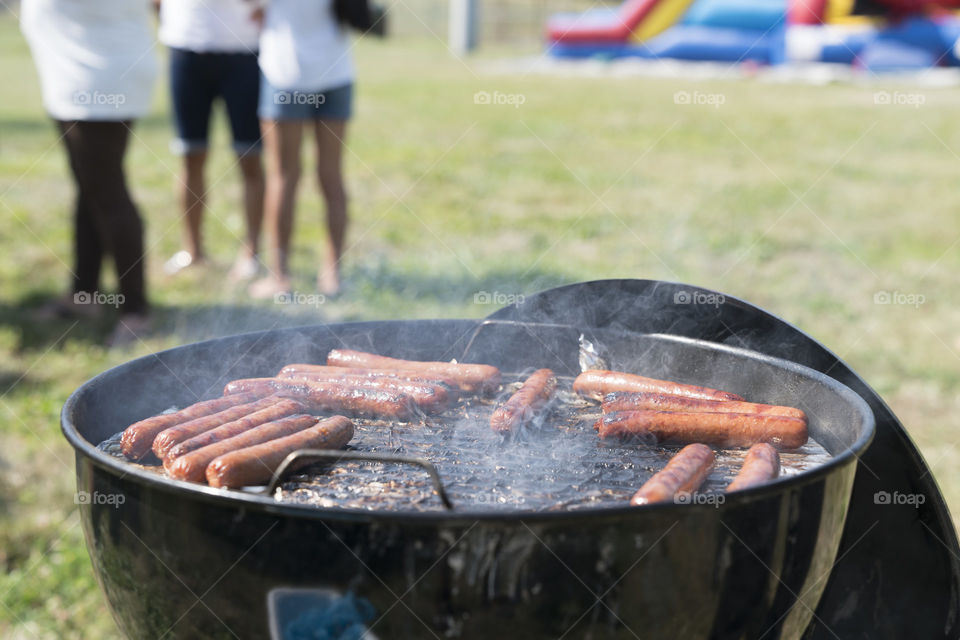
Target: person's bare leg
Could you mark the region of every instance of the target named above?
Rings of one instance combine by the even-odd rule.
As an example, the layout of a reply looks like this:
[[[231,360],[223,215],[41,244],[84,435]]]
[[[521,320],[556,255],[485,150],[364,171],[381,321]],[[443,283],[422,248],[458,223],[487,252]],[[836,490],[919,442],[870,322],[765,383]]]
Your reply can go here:
[[[207,151],[195,151],[185,155],[183,159],[183,175],[179,186],[181,209],[184,213],[185,221],[184,248],[190,255],[192,259],[191,264],[205,261],[202,234],[202,222],[205,209],[205,165],[207,157]]]
[[[317,285],[321,292],[327,295],[336,295],[340,289],[340,264],[342,257],[348,220],[347,209],[347,196],[342,171],[342,148],[346,130],[347,120],[319,120],[316,127],[318,181],[326,205],[327,248],[317,280]]]
[[[247,227],[246,241],[243,250],[243,256],[250,258],[256,256],[259,251],[259,242],[263,219],[265,187],[265,180],[262,159],[260,153],[251,153],[243,156],[239,159],[239,165],[242,173],[244,197],[244,209]]]
[[[243,203],[246,226],[246,237],[230,274],[230,279],[234,281],[250,279],[256,275],[258,267],[257,259],[263,219],[265,188],[265,181],[261,153],[248,153],[238,158],[243,184]]]
[[[271,273],[269,277],[254,284],[250,293],[256,297],[269,297],[269,290],[284,291],[289,289],[290,274],[288,261],[293,227],[296,191],[301,171],[300,152],[303,124],[300,120],[284,121],[265,120],[261,123],[267,167],[264,206],[264,224],[271,251],[268,267]]]

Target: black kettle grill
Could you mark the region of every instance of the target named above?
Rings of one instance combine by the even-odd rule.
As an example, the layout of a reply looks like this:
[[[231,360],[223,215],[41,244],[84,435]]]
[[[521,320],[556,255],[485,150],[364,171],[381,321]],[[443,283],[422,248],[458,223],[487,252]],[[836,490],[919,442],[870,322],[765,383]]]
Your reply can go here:
[[[795,328],[746,302],[687,285],[641,280],[612,280],[577,284],[542,292],[480,320],[451,320],[350,323],[257,333],[198,343],[138,359],[97,376],[75,392],[62,410],[62,430],[77,452],[78,490],[112,499],[84,501],[79,509],[93,566],[118,625],[130,637],[408,638],[424,637],[757,638],[958,638],[958,545],[949,513],[931,474],[901,424],[872,389],[832,353]],[[573,512],[473,511],[466,507],[422,513],[362,511],[290,504],[253,491],[221,491],[149,473],[106,454],[96,446],[136,419],[220,393],[223,383],[235,377],[271,375],[285,362],[323,359],[328,349],[345,346],[415,359],[491,362],[506,372],[546,365],[565,375],[577,374],[580,334],[603,348],[613,365],[748,393],[754,398],[795,404],[816,415],[810,431],[835,457],[818,469],[729,497],[723,506],[666,504],[640,508],[614,506]],[[923,496],[909,505],[896,502],[895,495]]]

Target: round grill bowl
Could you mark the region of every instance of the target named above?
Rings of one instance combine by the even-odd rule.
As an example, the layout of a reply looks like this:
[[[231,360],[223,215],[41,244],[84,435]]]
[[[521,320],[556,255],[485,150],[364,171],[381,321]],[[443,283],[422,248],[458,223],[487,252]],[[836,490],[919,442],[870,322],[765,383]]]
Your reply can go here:
[[[578,373],[578,327],[471,320],[426,320],[325,325],[243,335],[185,346],[135,360],[101,374],[75,391],[62,410],[62,429],[76,451],[82,522],[93,566],[118,626],[131,638],[295,637],[297,623],[338,632],[346,627],[342,616],[355,616],[353,631],[367,627],[368,637],[547,638],[800,638],[809,627],[836,556],[860,453],[869,445],[874,429],[873,414],[861,398],[835,380],[800,365],[744,350],[676,336],[593,330],[590,337],[601,346],[613,367],[730,390],[756,401],[798,406],[810,415],[810,435],[834,455],[829,462],[810,471],[727,497],[722,504],[664,504],[638,508],[615,506],[567,512],[477,511],[464,507],[451,512],[365,511],[283,504],[267,496],[182,483],[132,467],[96,449],[97,444],[140,418],[219,394],[224,383],[235,378],[271,375],[288,362],[322,362],[329,349],[347,347],[414,359],[488,362],[508,373],[547,366],[566,376]]]

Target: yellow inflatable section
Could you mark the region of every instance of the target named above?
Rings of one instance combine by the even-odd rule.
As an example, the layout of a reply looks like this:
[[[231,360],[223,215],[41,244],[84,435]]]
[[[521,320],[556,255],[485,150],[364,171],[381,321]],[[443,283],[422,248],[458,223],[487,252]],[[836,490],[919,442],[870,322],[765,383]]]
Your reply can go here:
[[[856,26],[872,26],[880,22],[879,19],[868,16],[859,16],[853,15],[853,11],[855,0],[829,0],[826,5],[824,19],[824,24],[834,24]]]
[[[694,0],[660,0],[647,16],[632,33],[631,38],[632,42],[642,42],[648,40],[675,25],[687,10]]]

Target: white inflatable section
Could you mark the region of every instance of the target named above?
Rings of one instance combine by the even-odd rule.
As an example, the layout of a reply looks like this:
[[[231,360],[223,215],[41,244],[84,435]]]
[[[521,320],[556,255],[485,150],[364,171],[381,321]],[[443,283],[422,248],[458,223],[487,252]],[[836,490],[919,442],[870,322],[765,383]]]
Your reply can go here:
[[[816,62],[821,60],[824,47],[829,45],[842,46],[851,35],[871,29],[869,25],[792,25],[786,29],[785,44],[785,60],[796,62]]]

